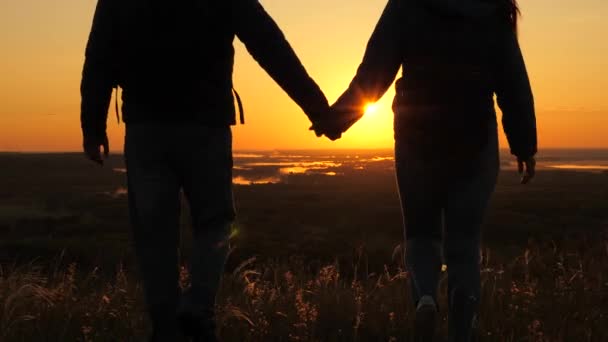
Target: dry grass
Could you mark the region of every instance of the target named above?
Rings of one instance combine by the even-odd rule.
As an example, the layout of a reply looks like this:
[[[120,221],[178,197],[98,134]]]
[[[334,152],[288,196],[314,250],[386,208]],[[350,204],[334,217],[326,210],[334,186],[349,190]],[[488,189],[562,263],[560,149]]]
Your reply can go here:
[[[317,267],[297,258],[277,262],[256,260],[252,257],[225,277],[218,301],[218,323],[222,340],[229,341],[408,341],[410,336],[413,307],[408,297],[407,276],[398,260],[381,270],[369,271],[360,266],[365,264],[362,257],[346,269],[338,263]],[[608,241],[605,236],[601,239],[584,239],[560,246],[552,242],[543,245],[532,243],[513,260],[500,262],[487,249],[483,254],[483,293],[479,333],[482,341],[608,341]],[[100,276],[99,270],[80,272],[75,264],[64,265],[60,261],[44,269],[34,264],[4,267],[0,271],[0,341],[144,341],[147,326],[141,302],[141,287],[122,267],[118,267],[113,277]],[[442,309],[442,335],[446,330],[446,316]],[[401,251],[396,249],[395,260],[400,259]],[[445,295],[439,303],[445,309]],[[443,294],[447,285],[444,278],[442,284]]]
[[[58,262],[51,270],[43,268],[33,263],[28,265],[6,267],[0,271],[0,341],[123,341],[135,336],[142,336],[145,323],[138,294],[142,291],[137,282],[130,279],[120,266],[111,281],[105,280],[99,274],[99,270],[95,269],[83,276],[77,269],[77,264],[62,265]]]

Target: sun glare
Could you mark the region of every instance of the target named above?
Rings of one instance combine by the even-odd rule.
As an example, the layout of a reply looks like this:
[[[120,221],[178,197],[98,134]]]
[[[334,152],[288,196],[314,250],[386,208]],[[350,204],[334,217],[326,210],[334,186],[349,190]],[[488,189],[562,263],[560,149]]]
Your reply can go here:
[[[365,107],[365,114],[368,115],[372,115],[376,113],[377,113],[378,109],[378,105],[375,103],[368,103]]]

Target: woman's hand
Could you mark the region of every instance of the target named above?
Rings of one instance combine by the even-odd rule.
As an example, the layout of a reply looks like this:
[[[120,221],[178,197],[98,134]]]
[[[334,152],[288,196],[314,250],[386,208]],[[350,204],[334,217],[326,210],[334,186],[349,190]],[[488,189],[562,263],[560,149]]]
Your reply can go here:
[[[527,184],[535,177],[536,169],[536,161],[534,157],[529,158],[525,159],[518,158],[518,171],[521,176],[521,184]]]
[[[356,122],[360,119],[360,116],[350,112],[337,110],[335,107],[331,107],[327,114],[314,121],[313,125],[310,129],[315,131],[316,135],[319,137],[324,135],[331,140],[334,141],[341,138],[342,134],[346,131]]]

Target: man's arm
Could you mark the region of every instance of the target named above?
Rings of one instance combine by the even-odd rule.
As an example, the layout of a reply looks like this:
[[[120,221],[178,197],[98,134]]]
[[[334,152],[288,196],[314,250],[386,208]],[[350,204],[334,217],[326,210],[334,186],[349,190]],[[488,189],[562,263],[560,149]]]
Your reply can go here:
[[[529,79],[520,47],[515,33],[508,28],[508,35],[504,41],[504,49],[499,51],[502,64],[497,66],[498,78],[496,93],[497,97],[497,102],[502,112],[502,123],[511,149],[511,153],[521,160],[527,160],[533,157],[537,151],[537,133],[534,101]]]
[[[111,99],[112,89],[116,84],[116,70],[115,23],[113,19],[112,0],[98,0],[92,26],[85,53],[85,61],[82,75],[81,90],[81,125],[84,141],[85,151],[90,158],[100,163],[99,147],[103,145],[107,153],[106,123],[109,104]]]
[[[388,89],[394,80],[399,69],[403,58],[402,50],[404,42],[401,34],[402,30],[400,21],[401,0],[389,0],[387,5],[368,43],[363,60],[358,69],[356,75],[348,88],[332,107],[338,113],[347,117],[351,125],[364,114],[366,103],[376,102]]]
[[[232,0],[232,19],[235,26],[235,31],[240,40],[244,43],[249,52],[260,65],[303,110],[313,122],[323,116],[327,111],[329,107],[327,99],[316,83],[308,74],[278,26],[257,0]]]

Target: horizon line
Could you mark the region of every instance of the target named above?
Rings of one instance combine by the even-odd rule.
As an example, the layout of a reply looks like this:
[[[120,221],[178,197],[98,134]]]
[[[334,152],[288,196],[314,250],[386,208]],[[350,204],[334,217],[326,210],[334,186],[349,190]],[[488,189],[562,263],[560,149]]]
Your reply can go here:
[[[377,148],[288,148],[250,149],[234,149],[232,153],[253,152],[280,152],[303,151],[343,152],[350,151],[391,151],[395,149],[392,147],[379,147]],[[74,154],[83,153],[83,151],[77,150],[38,151],[34,150],[14,151],[4,150],[0,150],[0,154]],[[604,147],[555,147],[539,148],[539,155],[543,151],[568,150],[572,151],[579,150],[593,151],[604,150],[608,150],[608,146]],[[123,151],[113,152],[111,150],[110,155],[121,155],[125,153]],[[509,151],[509,147],[500,147],[499,151]]]

